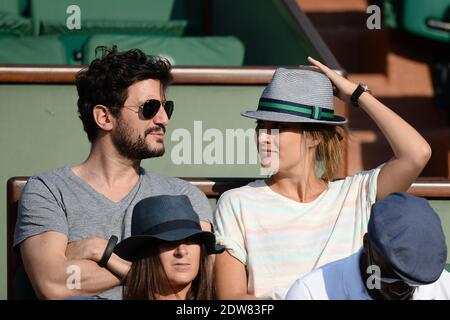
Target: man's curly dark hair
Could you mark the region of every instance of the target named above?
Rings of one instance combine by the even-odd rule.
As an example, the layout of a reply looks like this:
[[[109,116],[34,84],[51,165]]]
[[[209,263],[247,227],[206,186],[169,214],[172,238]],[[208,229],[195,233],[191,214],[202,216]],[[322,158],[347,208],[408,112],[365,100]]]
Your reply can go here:
[[[89,140],[92,144],[97,136],[99,128],[94,120],[93,114],[93,110],[96,105],[103,105],[109,109],[113,116],[117,117],[124,103],[128,96],[128,87],[136,82],[149,79],[159,80],[161,84],[161,89],[163,93],[172,80],[170,62],[165,59],[155,56],[151,56],[144,54],[140,49],[134,49],[123,52],[118,52],[115,46],[111,49],[100,47],[95,50],[103,49],[103,56],[92,61],[88,67],[81,70],[77,75],[75,81],[78,93],[78,113]]]

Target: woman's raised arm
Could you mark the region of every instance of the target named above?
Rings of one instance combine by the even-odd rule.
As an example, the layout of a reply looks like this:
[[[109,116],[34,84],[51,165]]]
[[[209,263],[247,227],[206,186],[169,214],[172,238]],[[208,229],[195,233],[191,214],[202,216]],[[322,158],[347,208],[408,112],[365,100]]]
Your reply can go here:
[[[381,199],[393,192],[403,192],[407,190],[419,175],[427,163],[431,156],[431,148],[424,138],[410,125],[395,113],[367,92],[363,92],[358,101],[359,107],[367,113],[377,125],[387,140],[394,153],[394,157],[389,160],[379,173],[377,185],[377,200]],[[346,102],[350,102],[350,97],[358,85],[346,79],[316,60],[309,57],[308,60],[328,76],[328,77],[338,89],[338,97]]]

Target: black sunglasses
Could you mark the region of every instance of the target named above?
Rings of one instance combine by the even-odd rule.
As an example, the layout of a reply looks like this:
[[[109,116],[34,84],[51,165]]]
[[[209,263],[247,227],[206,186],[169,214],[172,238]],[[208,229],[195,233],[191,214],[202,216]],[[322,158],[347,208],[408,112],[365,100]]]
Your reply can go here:
[[[139,110],[137,111],[130,109],[132,107],[123,106],[137,113],[142,112],[142,115],[144,119],[148,120],[152,118],[157,114],[162,103],[165,111],[169,119],[170,119],[174,109],[174,102],[170,100],[168,101],[162,102],[158,100],[154,99],[150,99],[146,101],[140,106],[139,105]]]

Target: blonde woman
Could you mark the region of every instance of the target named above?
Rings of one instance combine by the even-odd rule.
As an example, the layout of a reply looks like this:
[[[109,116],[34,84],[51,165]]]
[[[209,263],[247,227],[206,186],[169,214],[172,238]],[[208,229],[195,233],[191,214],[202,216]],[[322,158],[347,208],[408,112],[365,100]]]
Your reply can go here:
[[[361,247],[369,218],[371,205],[391,193],[406,191],[422,170],[431,156],[431,148],[417,131],[369,93],[364,86],[352,83],[316,60],[308,58],[316,68],[297,70],[277,69],[271,81],[262,94],[257,111],[248,111],[241,115],[256,119],[258,148],[263,166],[278,168],[267,180],[257,180],[243,187],[228,191],[219,199],[214,217],[217,240],[226,247],[226,251],[216,257],[215,270],[217,293],[218,299],[283,299],[294,280],[321,266],[353,254]],[[336,87],[339,98],[358,107],[372,118],[386,138],[395,154],[393,158],[376,168],[334,181],[335,175],[341,166],[341,147],[340,142],[345,135],[345,118],[334,114],[332,82]]]

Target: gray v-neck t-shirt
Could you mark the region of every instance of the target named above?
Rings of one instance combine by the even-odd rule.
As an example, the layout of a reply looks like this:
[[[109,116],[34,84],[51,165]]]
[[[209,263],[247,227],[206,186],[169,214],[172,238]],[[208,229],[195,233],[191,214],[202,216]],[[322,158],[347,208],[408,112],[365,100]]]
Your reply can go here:
[[[131,235],[131,219],[133,209],[136,203],[145,198],[158,195],[187,195],[201,220],[212,221],[212,212],[209,202],[204,193],[186,181],[177,178],[159,175],[145,170],[141,167],[139,180],[130,192],[120,202],[114,202],[92,188],[89,184],[73,173],[70,167],[66,166],[55,170],[30,177],[22,193],[18,206],[18,215],[14,237],[14,248],[29,237],[51,231],[63,233],[68,237],[68,241],[72,242],[92,237],[97,237],[108,239],[115,234],[121,240]],[[122,287],[119,286],[98,295],[103,298],[114,299],[122,299]]]

